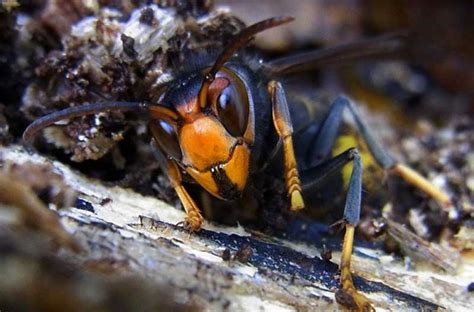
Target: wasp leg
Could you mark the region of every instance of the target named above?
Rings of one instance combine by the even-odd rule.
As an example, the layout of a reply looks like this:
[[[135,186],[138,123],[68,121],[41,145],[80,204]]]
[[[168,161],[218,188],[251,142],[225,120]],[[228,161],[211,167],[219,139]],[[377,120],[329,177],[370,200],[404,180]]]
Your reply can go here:
[[[356,225],[359,221],[362,189],[362,163],[358,151],[354,148],[350,148],[344,152],[311,168],[302,171],[301,176],[304,190],[309,190],[315,188],[328,177],[343,167],[343,166],[351,161],[353,162],[353,168],[347,191],[347,195],[345,203],[343,220],[345,224],[346,230],[343,243],[341,260],[340,264],[341,278],[340,276],[341,288],[336,294],[336,298],[339,303],[352,310],[364,311],[373,310],[370,300],[357,291],[353,283],[350,269],[350,265],[354,239],[354,230]]]
[[[156,146],[153,142],[152,145],[155,156],[159,162],[161,167],[166,173],[170,180],[171,184],[178,196],[186,212],[187,216],[184,222],[184,227],[192,231],[198,231],[201,227],[203,222],[203,218],[199,209],[197,205],[182,184],[182,177],[178,166],[173,160],[166,158]]]
[[[302,187],[305,192],[310,191],[316,188],[321,185],[326,181],[328,177],[337,172],[346,164],[354,159],[354,155],[358,152],[355,148],[350,148],[342,153],[313,167],[306,169],[302,170],[300,173],[302,183]]]
[[[177,165],[173,161],[169,160],[167,164],[167,172],[171,182],[172,186],[176,192],[186,212],[187,216],[185,220],[185,227],[193,231],[198,231],[201,227],[203,222],[203,218],[201,214],[199,209],[194,201],[184,187],[181,182],[181,174]]]
[[[340,278],[341,288],[336,294],[336,301],[351,311],[375,311],[369,299],[361,293],[357,291],[353,283],[350,267],[354,236],[355,226],[354,224],[346,223],[346,230],[344,238],[343,245],[340,267],[341,274]]]
[[[285,94],[282,85],[275,81],[269,81],[268,88],[272,101],[272,113],[274,126],[278,135],[283,143],[284,172],[286,188],[290,199],[290,209],[294,211],[304,208],[304,203],[302,195],[301,181],[299,177],[292,139],[293,129]]]
[[[390,173],[398,174],[406,181],[423,191],[441,204],[442,207],[448,208],[452,206],[449,196],[435,186],[425,178],[414,170],[405,165],[397,163],[384,149],[379,143],[371,131],[363,121],[355,106],[347,98],[340,96],[333,103],[328,114],[321,127],[309,152],[312,161],[312,165],[316,164],[322,160],[327,159],[330,154],[338,133],[339,127],[342,121],[342,116],[344,108],[348,109],[355,121],[358,129],[366,143],[371,154],[379,165]]]
[[[351,309],[355,308],[359,311],[369,311],[374,310],[369,299],[357,291],[353,283],[350,267],[354,238],[354,233],[355,227],[359,221],[360,215],[361,198],[362,190],[362,163],[358,152],[354,149],[351,153],[353,158],[353,167],[346,198],[344,210],[344,218],[346,230],[343,243],[341,260],[340,265],[341,275],[340,280],[342,288],[336,295],[338,302],[346,304]],[[351,298],[350,302],[338,300],[341,298],[341,293],[344,298]]]
[[[453,205],[450,197],[413,169],[403,164],[398,163],[389,168],[389,172],[397,174],[403,178],[404,180],[420,189],[440,203],[442,207],[447,210],[451,209]]]

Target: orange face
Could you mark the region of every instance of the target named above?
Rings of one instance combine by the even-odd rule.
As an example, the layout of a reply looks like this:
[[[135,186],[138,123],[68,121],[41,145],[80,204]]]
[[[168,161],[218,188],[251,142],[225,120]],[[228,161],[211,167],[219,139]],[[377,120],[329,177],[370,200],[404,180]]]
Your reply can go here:
[[[250,147],[253,142],[254,135],[253,106],[248,104],[251,100],[244,84],[238,76],[229,70],[225,69],[220,71],[209,88],[207,95],[207,103],[205,107],[198,105],[197,94],[193,95],[185,101],[176,105],[174,110],[161,106],[150,106],[150,114],[152,118],[150,126],[153,136],[163,152],[175,161],[197,182],[210,193],[217,197],[224,199],[234,199],[240,196],[246,185],[249,170],[250,158]]]

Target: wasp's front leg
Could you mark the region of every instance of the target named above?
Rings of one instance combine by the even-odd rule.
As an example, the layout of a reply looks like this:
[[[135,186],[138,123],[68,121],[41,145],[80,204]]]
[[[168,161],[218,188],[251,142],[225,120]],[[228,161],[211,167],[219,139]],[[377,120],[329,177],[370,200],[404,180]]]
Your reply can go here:
[[[152,148],[161,168],[165,171],[170,180],[171,185],[176,192],[185,210],[187,215],[185,221],[185,228],[186,228],[192,231],[196,231],[200,230],[203,222],[203,218],[199,209],[195,202],[186,190],[182,184],[182,178],[181,173],[177,164],[171,159],[165,157],[156,145],[157,144],[152,143]]]
[[[272,113],[274,126],[279,136],[283,143],[284,171],[285,182],[289,198],[290,198],[290,210],[298,210],[304,208],[304,203],[302,195],[301,181],[299,177],[292,139],[293,129],[285,94],[282,85],[275,81],[270,81],[268,85],[268,90],[271,96],[272,104]]]
[[[200,230],[203,222],[203,218],[196,203],[194,201],[182,184],[181,174],[177,165],[173,160],[167,160],[166,166],[167,166],[166,170],[172,186],[176,192],[186,212],[187,216],[185,220],[185,228],[186,228],[192,231],[196,231]]]

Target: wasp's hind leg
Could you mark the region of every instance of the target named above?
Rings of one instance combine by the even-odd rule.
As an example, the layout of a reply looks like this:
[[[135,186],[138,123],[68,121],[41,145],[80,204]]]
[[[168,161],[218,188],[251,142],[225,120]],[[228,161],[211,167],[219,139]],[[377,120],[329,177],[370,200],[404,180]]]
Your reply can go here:
[[[311,174],[306,174],[312,172],[313,179],[324,176],[338,168],[342,167],[343,162],[335,160],[343,154],[327,161],[331,154],[342,120],[343,110],[347,108],[355,120],[358,130],[367,144],[369,151],[379,166],[391,173],[396,173],[415,186],[422,190],[442,204],[444,207],[451,206],[451,202],[448,196],[412,169],[402,164],[397,163],[381,146],[371,131],[365,124],[353,104],[346,97],[338,97],[332,105],[329,112],[318,131],[308,151],[307,160],[310,169],[302,171],[303,188],[310,182]],[[360,213],[362,166],[359,154],[354,150],[351,157],[354,165],[349,183],[344,211],[344,220],[346,229],[343,243],[340,267],[341,273],[340,279],[342,288],[336,295],[337,301],[349,308],[364,311],[373,309],[369,300],[363,295],[357,291],[353,283],[350,269],[355,227],[359,221]],[[317,167],[324,171],[318,173]]]
[[[284,174],[286,187],[290,201],[290,209],[294,211],[304,208],[304,203],[302,195],[301,181],[299,177],[292,139],[293,129],[285,94],[282,85],[274,80],[268,83],[268,90],[271,96],[272,104],[272,113],[274,126],[278,135],[283,143]]]
[[[303,186],[306,190],[306,184],[311,180],[305,175],[309,172],[321,175],[328,171],[327,164],[335,163],[335,159],[327,160],[330,156],[341,124],[344,109],[348,109],[355,120],[358,130],[367,144],[369,150],[376,162],[383,168],[389,172],[395,172],[439,201],[443,204],[450,203],[449,198],[416,172],[403,165],[399,164],[385,151],[365,124],[353,104],[344,97],[338,97],[333,104],[313,140],[308,151],[306,161],[310,169],[302,171]],[[356,290],[352,280],[350,265],[354,239],[354,232],[360,216],[362,164],[358,152],[352,152],[353,169],[349,183],[344,211],[344,220],[346,229],[344,239],[340,266],[341,272],[341,289],[336,295],[337,300],[346,306],[364,310],[371,309],[370,301]],[[314,168],[320,168],[324,171],[320,174]],[[329,166],[329,170],[334,170],[338,166]]]
[[[336,294],[337,301],[351,310],[366,311],[373,310],[370,300],[357,291],[353,283],[350,267],[354,238],[354,231],[360,216],[361,195],[362,189],[362,163],[357,149],[351,148],[335,157],[325,161],[315,166],[301,172],[301,176],[304,190],[310,190],[316,187],[328,177],[342,168],[343,166],[352,161],[353,167],[346,198],[343,218],[346,229],[343,243],[340,267],[341,275],[340,279],[341,283],[341,288]]]
[[[353,150],[352,155],[353,167],[346,198],[344,210],[345,232],[342,249],[342,253],[340,265],[341,277],[340,275],[341,288],[336,294],[336,300],[350,309],[360,311],[374,311],[370,300],[361,293],[357,291],[353,283],[351,272],[351,259],[354,240],[354,231],[360,217],[360,212],[362,188],[362,164],[361,159],[357,150]]]
[[[184,208],[187,215],[183,226],[191,231],[196,231],[200,230],[203,222],[203,218],[199,209],[195,202],[186,190],[182,184],[182,179],[180,171],[176,163],[172,160],[168,159],[164,156],[156,145],[152,141],[152,147],[154,154],[158,161],[160,166],[165,172],[169,178],[171,185],[177,194]]]
[[[403,164],[396,162],[378,142],[372,132],[363,121],[354,104],[350,102],[346,97],[339,96],[332,105],[329,112],[320,129],[321,129],[315,139],[314,144],[311,144],[311,149],[309,153],[312,165],[316,164],[322,160],[327,159],[330,154],[337,136],[338,130],[342,120],[343,108],[347,108],[355,120],[358,130],[367,144],[368,149],[375,160],[381,167],[389,173],[400,175],[406,181],[423,191],[441,204],[442,207],[447,208],[452,206],[449,196],[435,186],[416,171]]]

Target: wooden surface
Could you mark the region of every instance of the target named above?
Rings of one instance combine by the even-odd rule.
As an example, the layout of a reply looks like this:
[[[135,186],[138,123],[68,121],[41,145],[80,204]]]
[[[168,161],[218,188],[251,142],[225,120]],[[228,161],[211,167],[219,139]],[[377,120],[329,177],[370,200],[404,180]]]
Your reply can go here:
[[[224,227],[206,222],[202,231],[191,234],[174,225],[184,219],[184,212],[151,197],[145,197],[126,189],[105,186],[101,183],[84,177],[58,162],[53,162],[36,154],[28,154],[19,146],[0,148],[0,160],[7,168],[10,164],[41,166],[48,164],[53,172],[63,177],[66,185],[77,192],[80,199],[75,205],[83,208],[64,208],[58,211],[62,224],[85,251],[78,254],[62,249],[55,252],[46,242],[44,247],[32,252],[27,242],[42,236],[36,232],[24,231],[12,226],[5,216],[7,209],[1,209],[3,229],[0,233],[3,245],[14,239],[16,248],[2,249],[3,260],[16,255],[24,264],[26,260],[44,266],[44,256],[75,267],[74,277],[85,275],[77,281],[69,280],[77,289],[86,288],[78,293],[103,287],[104,296],[122,288],[128,295],[118,296],[117,302],[125,301],[138,310],[154,310],[156,302],[164,302],[160,309],[181,310],[281,311],[340,310],[333,296],[338,286],[337,250],[333,251],[333,262],[320,259],[320,242],[291,241],[250,232],[241,227]],[[435,310],[440,308],[454,311],[469,310],[474,301],[465,288],[473,279],[474,266],[465,261],[456,273],[444,273],[434,268],[420,265],[408,269],[402,261],[376,249],[356,247],[353,269],[357,273],[356,285],[372,299],[377,310]],[[0,288],[4,294],[0,301],[11,307],[11,287],[18,287],[7,279],[0,279]],[[70,294],[53,287],[48,293],[54,299],[55,294],[64,299],[69,295],[79,302],[91,302],[84,295]],[[326,242],[331,248],[336,249],[339,244],[338,238],[329,238]],[[129,302],[135,295],[147,301],[148,305]],[[97,306],[111,308],[109,301],[96,299]],[[4,272],[12,269],[8,261],[1,266]],[[44,269],[43,275],[58,275],[51,269]],[[131,276],[134,282],[123,282]],[[309,226],[318,231],[317,224]],[[231,260],[224,260],[224,252]],[[23,293],[27,298],[33,294]],[[95,306],[86,306],[94,311]]]

